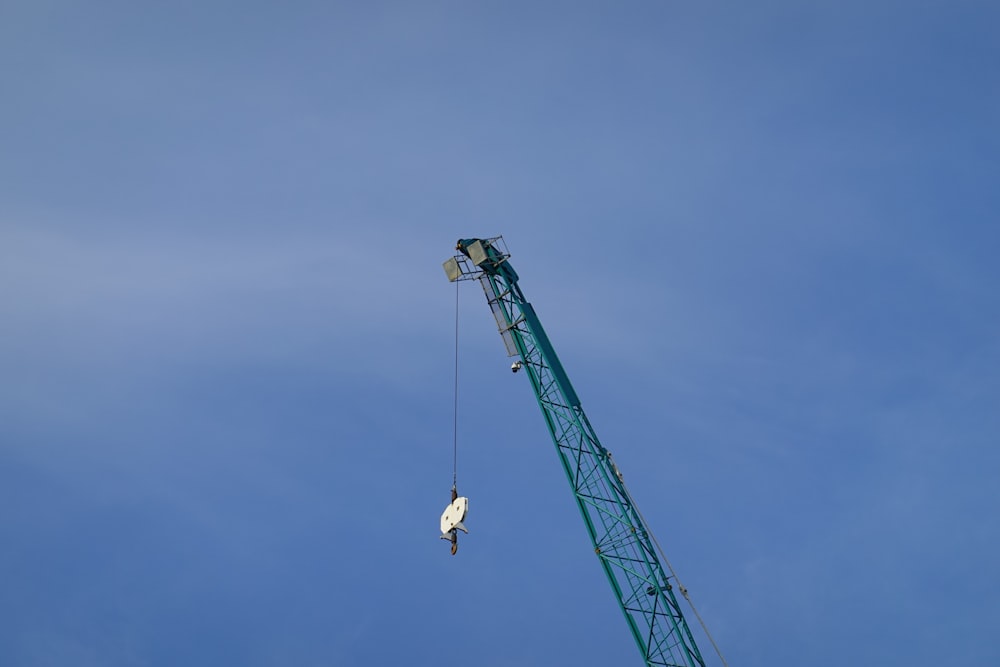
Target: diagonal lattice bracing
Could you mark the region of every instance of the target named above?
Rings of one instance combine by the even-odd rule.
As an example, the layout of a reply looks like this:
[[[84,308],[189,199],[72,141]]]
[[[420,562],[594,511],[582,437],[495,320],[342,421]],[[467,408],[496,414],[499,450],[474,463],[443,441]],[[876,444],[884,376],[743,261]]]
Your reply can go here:
[[[458,264],[449,275],[460,276],[452,279],[479,279],[510,355],[519,357],[524,366],[597,555],[634,638],[647,664],[668,667],[705,667],[678,605],[668,578],[656,555],[648,531],[632,504],[617,468],[595,434],[580,406],[579,400],[531,306],[525,299],[517,283],[517,276],[507,262],[506,249],[495,245],[500,239],[488,239],[473,253],[455,258]],[[475,268],[468,262],[475,255]]]

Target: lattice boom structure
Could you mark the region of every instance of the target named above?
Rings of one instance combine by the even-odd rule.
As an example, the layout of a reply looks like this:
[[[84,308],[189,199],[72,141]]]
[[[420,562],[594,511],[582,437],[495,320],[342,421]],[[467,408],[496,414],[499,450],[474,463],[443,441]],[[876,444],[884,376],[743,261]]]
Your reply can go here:
[[[704,667],[704,662],[677,601],[670,580],[660,562],[649,533],[626,488],[609,451],[601,445],[560,362],[531,304],[525,299],[501,238],[460,240],[456,248],[462,253],[444,263],[450,281],[479,279],[510,357],[518,358],[512,369],[525,368],[597,555],[646,664],[674,667]]]

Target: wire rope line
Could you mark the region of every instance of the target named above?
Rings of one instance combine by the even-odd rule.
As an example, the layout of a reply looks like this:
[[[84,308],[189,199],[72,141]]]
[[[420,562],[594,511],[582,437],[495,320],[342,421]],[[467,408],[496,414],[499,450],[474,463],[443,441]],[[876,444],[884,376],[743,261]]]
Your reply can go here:
[[[459,381],[459,282],[455,281],[455,346],[454,379],[453,442],[453,488],[457,488],[458,433],[458,403]]]
[[[625,493],[632,507],[638,516],[643,525],[647,527],[647,533],[658,551],[663,562],[666,566],[680,591],[697,619],[702,629],[715,651],[724,667],[728,667],[728,664],[723,656],[719,647],[709,631],[707,626],[695,606],[689,595],[687,588],[682,584],[670,562],[652,531],[648,527],[649,526],[628,490],[625,487]]]

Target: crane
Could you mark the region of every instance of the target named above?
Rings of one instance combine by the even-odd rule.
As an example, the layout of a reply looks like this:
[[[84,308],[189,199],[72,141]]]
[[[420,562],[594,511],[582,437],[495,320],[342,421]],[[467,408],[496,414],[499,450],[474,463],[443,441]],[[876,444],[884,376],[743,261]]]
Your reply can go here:
[[[501,237],[461,239],[456,244],[457,254],[443,264],[450,281],[479,279],[509,356],[515,358],[511,368],[515,372],[525,369],[599,561],[605,573],[633,637],[648,666],[706,667],[676,598],[673,585],[657,555],[652,536],[624,484],[622,475],[608,450],[602,446],[583,409],[581,403],[532,305],[525,298]]]

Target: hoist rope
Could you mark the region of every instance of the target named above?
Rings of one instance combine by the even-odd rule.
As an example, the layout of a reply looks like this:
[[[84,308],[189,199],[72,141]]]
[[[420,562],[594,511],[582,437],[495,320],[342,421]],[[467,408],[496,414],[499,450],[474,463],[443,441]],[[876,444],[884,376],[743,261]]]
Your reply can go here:
[[[455,297],[455,351],[454,374],[454,404],[453,417],[454,421],[453,428],[453,489],[457,488],[457,470],[458,448],[458,401],[459,379],[459,282],[455,281],[456,288]]]
[[[631,495],[623,485],[624,490],[628,499],[643,525],[647,526],[647,533],[652,540],[663,561],[677,585],[678,588],[688,604],[698,621],[702,629],[715,651],[724,667],[729,667],[714,639],[709,631],[707,626],[691,600],[687,589],[680,581],[670,562],[652,531],[648,529],[649,524],[646,521]]]

